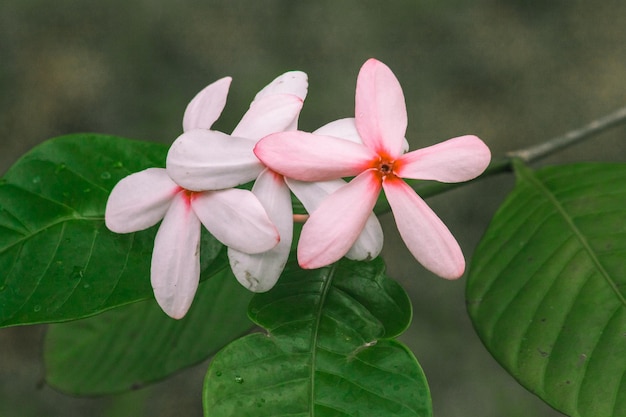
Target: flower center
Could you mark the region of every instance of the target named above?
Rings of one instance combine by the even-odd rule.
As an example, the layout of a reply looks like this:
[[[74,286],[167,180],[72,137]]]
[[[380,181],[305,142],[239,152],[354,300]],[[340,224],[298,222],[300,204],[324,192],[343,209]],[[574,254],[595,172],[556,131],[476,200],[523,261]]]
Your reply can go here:
[[[383,157],[382,156],[378,162],[377,167],[377,168],[382,178],[384,178],[389,175],[395,175],[394,173],[394,169],[395,161],[394,161],[389,158]]]

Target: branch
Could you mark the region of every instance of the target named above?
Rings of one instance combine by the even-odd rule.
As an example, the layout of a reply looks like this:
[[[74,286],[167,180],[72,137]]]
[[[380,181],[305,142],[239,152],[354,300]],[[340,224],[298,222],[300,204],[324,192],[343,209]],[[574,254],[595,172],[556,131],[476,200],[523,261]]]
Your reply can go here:
[[[577,129],[569,132],[561,136],[556,137],[548,141],[531,147],[510,152],[507,155],[510,159],[517,158],[527,163],[534,162],[572,145],[591,137],[620,124],[626,122],[626,106],[614,112]]]

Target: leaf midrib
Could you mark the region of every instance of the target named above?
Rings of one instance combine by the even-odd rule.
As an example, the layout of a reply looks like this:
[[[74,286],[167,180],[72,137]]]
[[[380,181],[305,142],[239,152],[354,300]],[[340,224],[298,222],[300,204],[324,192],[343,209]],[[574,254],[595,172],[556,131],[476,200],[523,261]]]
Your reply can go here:
[[[315,385],[317,346],[318,344],[319,330],[322,318],[325,301],[332,284],[333,278],[336,268],[336,264],[334,264],[326,271],[324,271],[323,280],[324,284],[320,296],[314,324],[310,347],[311,353],[310,382],[310,390],[309,413],[311,417],[315,417]]]
[[[587,240],[584,235],[576,225],[572,218],[552,192],[534,175],[534,171],[530,170],[519,161],[515,165],[516,174],[523,180],[532,186],[538,191],[550,202],[579,242],[597,269],[600,274],[614,292],[623,306],[626,306],[626,300],[619,290],[616,284],[612,279],[610,275],[604,267]]]

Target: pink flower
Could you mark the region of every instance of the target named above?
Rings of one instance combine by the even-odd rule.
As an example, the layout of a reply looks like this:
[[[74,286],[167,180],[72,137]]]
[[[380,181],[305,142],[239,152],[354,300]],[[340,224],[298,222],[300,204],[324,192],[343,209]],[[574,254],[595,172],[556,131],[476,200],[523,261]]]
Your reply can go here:
[[[253,142],[247,147],[249,156],[255,163],[239,165],[245,154],[237,143],[243,141],[218,132],[208,130],[219,116],[225,104],[231,79],[226,77],[208,86],[191,101],[186,110],[183,121],[184,134],[196,138],[205,135],[216,138],[218,142],[232,140],[232,149],[213,149],[230,170],[215,170],[208,183],[196,183],[195,177],[189,182],[183,172],[194,169],[194,158],[186,162],[175,158],[174,176],[170,175],[170,169],[151,168],[130,175],[119,182],[112,191],[107,202],[105,221],[108,228],[116,233],[128,233],[146,229],[162,221],[156,236],[151,265],[151,280],[156,300],[165,312],[173,318],[182,318],[190,307],[198,285],[200,272],[199,250],[201,223],[216,238],[228,247],[243,253],[255,253],[266,252],[279,242],[279,234],[257,197],[249,191],[230,187],[253,179],[258,173],[255,167],[252,174],[248,173],[253,165],[263,168],[252,152]],[[293,122],[281,112],[272,119],[271,114],[276,111],[278,99],[270,102],[253,104],[241,123],[251,131],[267,132],[263,129],[277,119],[283,120],[285,128]],[[289,108],[294,109],[292,97],[282,96]],[[296,105],[296,118],[302,101]],[[206,150],[204,146],[201,151],[205,154]]]
[[[346,254],[361,232],[376,202],[381,189],[385,191],[402,238],[415,258],[431,271],[445,278],[452,279],[460,277],[464,273],[465,262],[459,245],[443,223],[402,178],[456,182],[467,181],[481,174],[490,162],[490,151],[480,139],[474,136],[462,136],[416,151],[403,153],[404,138],[407,125],[407,114],[402,90],[397,79],[388,67],[375,59],[370,59],[362,67],[358,77],[355,100],[355,125],[363,144],[356,143],[332,136],[319,136],[297,131],[272,134],[260,141],[255,148],[255,153],[260,160],[273,170],[287,177],[302,181],[322,181],[345,177],[356,176],[351,182],[334,192],[319,205],[304,226],[298,248],[298,261],[303,268],[318,268],[337,261]]]
[[[221,186],[234,186],[255,180],[252,191],[261,203],[280,234],[280,242],[270,250],[259,253],[241,250],[231,246],[228,250],[229,261],[234,275],[243,286],[254,292],[265,292],[272,288],[280,277],[289,256],[293,235],[293,215],[290,188],[310,212],[324,197],[345,183],[341,180],[318,183],[305,183],[287,180],[281,175],[265,167],[253,153],[253,148],[261,138],[271,133],[296,129],[299,113],[307,93],[308,84],[306,74],[298,71],[292,71],[279,76],[257,94],[249,109],[230,136],[209,130],[212,123],[204,123],[205,129],[188,130],[175,141],[168,155],[167,165],[168,173],[180,184],[190,189],[201,189],[216,186],[216,182],[228,177],[230,182]],[[348,255],[354,259],[363,259],[376,256],[382,246],[382,230],[374,215],[367,222],[367,226]],[[329,131],[343,133],[343,128],[334,122],[324,128]],[[211,120],[211,117],[197,116],[200,120]],[[205,101],[200,94],[197,102]],[[200,109],[213,106],[196,106]]]

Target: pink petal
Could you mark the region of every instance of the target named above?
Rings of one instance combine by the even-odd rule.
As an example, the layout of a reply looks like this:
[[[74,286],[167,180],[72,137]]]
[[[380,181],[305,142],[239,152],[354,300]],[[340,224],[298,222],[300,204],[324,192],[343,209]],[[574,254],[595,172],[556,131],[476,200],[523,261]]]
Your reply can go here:
[[[263,137],[272,133],[295,129],[297,125],[298,117],[303,104],[303,100],[294,95],[284,94],[270,95],[254,101],[231,135],[256,140],[257,141]]]
[[[303,227],[297,251],[299,263],[302,268],[309,269],[319,268],[330,264],[338,260],[348,252],[361,233],[373,209],[381,188],[380,179],[373,170],[367,170],[347,184],[326,198],[312,214]]]
[[[225,245],[246,253],[258,253],[266,251],[277,245],[280,239],[278,231],[269,218],[265,210],[255,195],[249,191],[240,189],[227,189],[218,191],[210,191],[194,194],[191,203],[193,209],[202,223],[212,235]]]
[[[491,156],[489,148],[478,137],[469,135],[451,139],[435,145],[405,154],[399,158],[396,164],[396,173],[399,177],[428,180],[436,180],[442,182],[459,182],[471,180],[481,174],[489,164]]]
[[[408,248],[415,258],[425,267],[434,273],[446,279],[457,279],[463,274],[465,266],[464,258],[458,243],[444,224],[419,196],[402,180],[397,179],[385,179],[383,186],[394,215],[399,232]]]
[[[372,166],[374,160],[378,160],[378,156],[366,147],[343,139],[325,136],[320,136],[298,131],[271,134],[259,141],[254,149],[254,153],[265,165],[284,176],[303,181],[322,181],[355,175]]]
[[[314,131],[312,134],[324,136],[331,136],[351,141],[357,143],[362,144],[363,142],[357,130],[354,118],[344,118],[329,123]],[[409,144],[405,137],[403,138],[401,153],[409,152]]]
[[[206,87],[197,94],[188,105],[185,111],[183,119],[183,131],[188,131],[194,129],[210,129],[213,124],[219,117],[225,105],[229,89],[232,79],[231,77],[225,77],[213,83]]]
[[[321,182],[304,182],[291,179],[286,179],[287,184],[292,191],[301,202],[309,213],[313,213],[317,209],[324,199],[334,192],[346,185],[345,181],[341,179]],[[367,260],[375,258],[380,253],[383,243],[383,233],[380,223],[374,213],[370,213],[363,230],[345,256],[350,259],[359,260]]]
[[[234,137],[215,131],[196,129],[184,133],[173,143],[168,153],[166,164],[167,171],[171,178],[182,187],[194,191],[214,190],[234,187],[254,180],[264,168],[255,156],[253,150],[255,142],[249,139]]]
[[[252,192],[256,195],[268,214],[269,218],[276,226],[280,235],[280,242],[273,248],[265,252],[254,254],[248,254],[229,247],[228,256],[232,270],[238,281],[245,287],[254,292],[264,292],[270,290],[278,280],[285,266],[290,252],[293,232],[292,209],[291,195],[282,177],[266,168],[255,182]]]
[[[198,285],[200,273],[199,251],[201,227],[198,219],[191,209],[188,196],[184,193],[179,193],[166,214],[156,236],[151,266],[151,281],[156,300],[166,314],[175,319],[180,319],[186,314],[193,300]]]
[[[357,81],[355,104],[356,125],[364,144],[377,152],[393,158],[400,156],[407,127],[407,114],[405,102],[401,87],[395,76],[387,66],[381,62],[370,58],[361,68]]]
[[[301,71],[290,71],[281,75],[275,79],[258,93],[255,97],[254,102],[268,96],[282,94],[288,94],[298,96],[302,101],[306,98],[308,86],[307,74]]]
[[[158,223],[166,213],[174,196],[182,189],[170,179],[164,168],[150,168],[143,171],[129,175],[116,184],[108,199],[105,211],[105,221],[108,228],[117,233],[128,233],[146,229]]]

